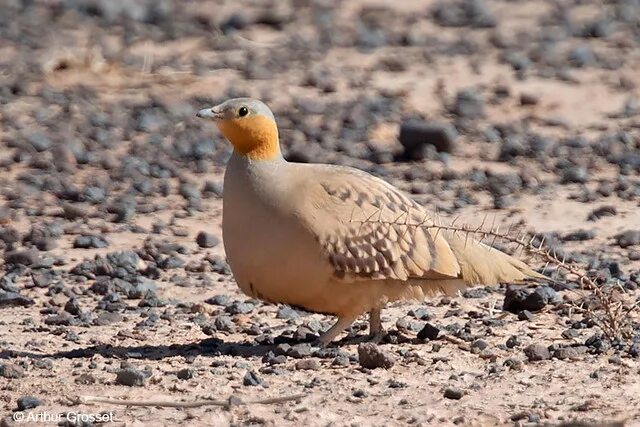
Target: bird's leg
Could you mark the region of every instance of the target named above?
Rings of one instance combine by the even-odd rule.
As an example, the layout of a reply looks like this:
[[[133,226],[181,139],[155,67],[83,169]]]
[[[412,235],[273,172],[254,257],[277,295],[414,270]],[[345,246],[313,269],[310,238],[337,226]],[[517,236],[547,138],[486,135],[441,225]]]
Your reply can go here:
[[[318,340],[318,344],[322,346],[326,346],[336,338],[338,334],[339,334],[352,324],[357,317],[357,315],[351,315],[347,316],[340,316],[335,324],[320,336]]]
[[[385,332],[382,326],[381,317],[381,312],[382,308],[377,307],[370,310],[369,314],[370,332],[370,342],[379,343],[385,335]]]

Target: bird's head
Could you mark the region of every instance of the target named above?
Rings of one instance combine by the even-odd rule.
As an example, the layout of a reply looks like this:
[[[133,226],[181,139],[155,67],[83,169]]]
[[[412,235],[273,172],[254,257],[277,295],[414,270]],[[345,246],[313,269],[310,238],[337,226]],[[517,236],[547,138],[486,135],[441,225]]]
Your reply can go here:
[[[265,104],[258,100],[247,98],[234,98],[226,101],[214,107],[202,109],[197,113],[197,117],[210,119],[214,120],[221,133],[233,146],[237,152],[253,160],[271,160],[281,156],[279,144],[278,129],[272,112]]]

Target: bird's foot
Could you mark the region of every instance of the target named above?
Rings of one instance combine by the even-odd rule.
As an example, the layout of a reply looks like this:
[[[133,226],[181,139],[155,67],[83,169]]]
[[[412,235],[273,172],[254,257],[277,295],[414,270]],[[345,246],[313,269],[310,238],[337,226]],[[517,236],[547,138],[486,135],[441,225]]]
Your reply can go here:
[[[367,338],[364,342],[368,342],[376,344],[380,344],[384,339],[387,333],[385,330],[381,330],[374,333],[369,334]]]

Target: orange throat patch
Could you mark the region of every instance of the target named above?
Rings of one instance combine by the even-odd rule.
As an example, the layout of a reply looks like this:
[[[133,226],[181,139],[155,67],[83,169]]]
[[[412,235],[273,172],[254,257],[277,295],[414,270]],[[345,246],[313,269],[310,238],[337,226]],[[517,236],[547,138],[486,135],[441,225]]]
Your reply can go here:
[[[249,117],[224,120],[217,123],[219,129],[223,135],[233,146],[235,150],[253,160],[268,160],[273,159],[280,155],[280,151],[277,124],[272,120],[263,116],[249,116]]]

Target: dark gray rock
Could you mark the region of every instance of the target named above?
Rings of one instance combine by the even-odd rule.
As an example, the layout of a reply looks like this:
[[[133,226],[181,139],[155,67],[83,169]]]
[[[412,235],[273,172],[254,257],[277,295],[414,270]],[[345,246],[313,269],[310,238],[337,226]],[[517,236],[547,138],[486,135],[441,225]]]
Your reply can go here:
[[[145,372],[132,367],[128,367],[120,370],[117,372],[116,381],[115,379],[116,384],[130,386],[144,386],[147,378],[147,374]]]
[[[426,145],[430,145],[436,148],[437,151],[451,153],[455,148],[455,143],[457,136],[457,132],[454,127],[448,124],[436,122],[423,122],[414,119],[403,122],[400,128],[399,140],[404,149],[405,157],[414,160],[420,160],[425,158],[423,147]]]
[[[601,206],[597,208],[590,212],[587,219],[590,221],[594,221],[603,217],[613,216],[617,215],[617,210],[615,206],[609,205],[604,205],[606,206]]]
[[[220,243],[220,239],[213,234],[202,231],[197,234],[196,241],[199,247],[204,248],[211,248],[216,246]]]
[[[217,316],[214,321],[214,325],[216,330],[224,332],[234,333],[236,330],[236,326],[231,317],[227,316]]]
[[[231,314],[247,314],[253,311],[255,307],[253,304],[245,302],[236,301],[231,304],[225,307],[225,311]]]
[[[73,247],[76,248],[86,249],[93,248],[95,249],[108,247],[109,244],[106,237],[98,235],[82,235],[76,237],[73,243]]]
[[[9,379],[19,379],[24,377],[25,375],[24,369],[17,365],[10,363],[0,364],[0,376]]]
[[[522,343],[521,342],[518,336],[514,335],[512,335],[507,339],[506,344],[507,348],[514,348],[520,345]]]
[[[48,150],[53,145],[51,140],[46,134],[39,132],[35,132],[30,134],[26,137],[28,143],[38,152],[42,152]]]
[[[286,355],[290,357],[299,359],[304,358],[311,356],[313,350],[310,344],[306,343],[296,344],[296,345],[292,346],[287,350]]]
[[[461,399],[464,395],[464,391],[463,390],[456,387],[449,387],[444,390],[443,396],[448,399],[457,400]]]
[[[25,410],[34,408],[41,405],[42,401],[36,397],[32,396],[24,396],[17,399],[17,407],[19,411],[23,411]]]
[[[531,321],[534,319],[534,315],[528,310],[523,310],[518,313],[518,319],[522,321]]]
[[[243,379],[243,385],[246,386],[257,386],[263,383],[261,379],[257,374],[256,372],[252,371],[247,371]]]
[[[27,297],[15,292],[10,292],[0,291],[0,308],[9,307],[14,307],[18,306],[27,307],[32,305],[36,302],[31,298]]]
[[[440,333],[441,332],[439,328],[429,323],[426,323],[420,332],[418,332],[417,337],[420,339],[426,339],[433,340],[437,339]]]
[[[295,368],[298,370],[320,370],[321,366],[318,360],[314,359],[302,359],[304,360],[300,360],[295,363]]]
[[[531,292],[524,288],[509,286],[506,291],[503,306],[504,310],[517,314],[524,310],[528,310],[532,312],[538,311],[545,307],[548,304],[552,304],[557,302],[558,298],[557,294],[551,287],[545,286],[538,287],[535,291]]]
[[[505,138],[501,144],[499,153],[498,160],[503,161],[507,161],[519,156],[524,156],[527,152],[527,148],[523,140],[520,136],[514,135],[510,135]]]
[[[565,234],[562,238],[563,241],[585,241],[593,239],[596,235],[595,231],[591,230],[587,230],[581,229]]]
[[[294,309],[288,305],[284,305],[284,306],[279,307],[276,317],[275,318],[288,320],[293,319],[300,317],[299,313]]]
[[[431,315],[428,311],[427,309],[421,307],[419,308],[413,309],[408,312],[408,315],[413,317],[419,320],[423,320],[425,321],[429,320],[432,316]]]
[[[582,166],[571,166],[564,169],[562,173],[561,183],[565,184],[570,183],[583,183],[587,182],[589,178],[589,174],[586,168]]]
[[[551,354],[547,347],[541,344],[534,343],[528,346],[524,350],[524,352],[527,357],[529,361],[538,361],[547,360],[551,358]]]
[[[45,318],[44,322],[46,325],[57,326],[68,326],[75,325],[78,323],[77,319],[73,317],[70,313],[66,312],[54,315]]]
[[[194,378],[197,371],[193,368],[185,368],[180,370],[179,370],[176,375],[177,375],[178,379],[184,380],[188,380]]]
[[[616,244],[622,248],[626,248],[631,246],[640,245],[640,230],[627,230],[614,236],[616,240]]]
[[[480,118],[484,116],[484,108],[485,102],[483,96],[474,89],[464,89],[457,93],[452,112],[460,117],[470,119]]]
[[[486,4],[483,0],[459,0],[457,1],[441,1],[435,4],[431,10],[433,18],[437,24],[446,27],[462,27],[489,28],[497,26],[497,20]]]
[[[562,347],[558,348],[553,351],[553,357],[554,357],[560,360],[570,359],[574,359],[585,353],[587,347],[581,346],[579,347]]]
[[[389,369],[394,365],[395,361],[391,354],[381,349],[380,347],[373,343],[363,343],[358,346],[358,358],[360,366],[369,369],[374,369],[378,368]]]
[[[5,253],[5,263],[11,265],[21,265],[30,266],[38,263],[40,258],[36,250],[29,249],[27,250],[16,250]]]

